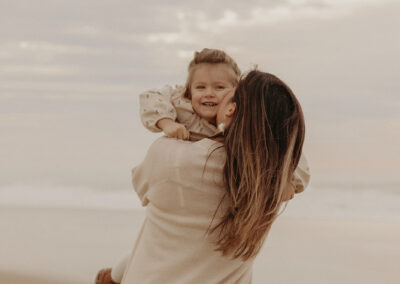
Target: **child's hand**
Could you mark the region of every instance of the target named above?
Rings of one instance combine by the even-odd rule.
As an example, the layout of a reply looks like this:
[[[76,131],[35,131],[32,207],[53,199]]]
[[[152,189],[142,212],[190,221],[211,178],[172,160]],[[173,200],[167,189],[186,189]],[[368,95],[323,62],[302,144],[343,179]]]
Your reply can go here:
[[[167,137],[176,138],[184,140],[188,140],[190,135],[189,132],[184,125],[181,124],[176,122],[171,119],[167,118],[163,118],[158,121],[157,124],[158,127],[163,130]]]

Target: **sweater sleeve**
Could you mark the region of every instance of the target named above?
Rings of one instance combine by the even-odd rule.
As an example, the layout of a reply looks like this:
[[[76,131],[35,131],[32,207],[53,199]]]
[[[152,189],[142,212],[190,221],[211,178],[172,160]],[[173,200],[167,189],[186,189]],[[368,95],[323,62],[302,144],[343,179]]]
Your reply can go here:
[[[143,206],[147,206],[150,201],[149,195],[152,187],[155,183],[159,183],[162,178],[159,174],[168,176],[168,172],[163,169],[167,169],[170,167],[164,167],[160,161],[167,162],[168,157],[170,150],[165,143],[165,137],[160,137],[153,142],[150,146],[147,152],[143,161],[139,165],[132,169],[132,184]],[[162,169],[160,172],[160,164]]]
[[[307,159],[306,158],[302,152],[297,168],[295,169],[294,176],[292,182],[295,187],[295,193],[298,193],[303,192],[308,185],[310,181],[310,170]]]
[[[167,85],[160,89],[153,89],[145,92],[139,95],[140,108],[140,112],[141,120],[144,126],[149,130],[153,132],[161,132],[161,129],[156,126],[158,121],[163,118],[171,118],[174,122],[177,118],[177,113],[172,101],[173,97],[176,97],[176,93],[179,88],[177,87],[174,88]]]

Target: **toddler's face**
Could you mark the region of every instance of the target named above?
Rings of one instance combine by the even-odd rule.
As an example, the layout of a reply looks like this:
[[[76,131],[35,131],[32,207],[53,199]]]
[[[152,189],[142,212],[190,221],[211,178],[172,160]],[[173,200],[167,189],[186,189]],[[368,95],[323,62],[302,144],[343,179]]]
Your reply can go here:
[[[192,100],[192,105],[195,112],[201,117],[214,124],[219,107],[219,106],[227,93],[234,88],[232,70],[227,64],[215,64],[201,63],[193,73],[190,89]]]

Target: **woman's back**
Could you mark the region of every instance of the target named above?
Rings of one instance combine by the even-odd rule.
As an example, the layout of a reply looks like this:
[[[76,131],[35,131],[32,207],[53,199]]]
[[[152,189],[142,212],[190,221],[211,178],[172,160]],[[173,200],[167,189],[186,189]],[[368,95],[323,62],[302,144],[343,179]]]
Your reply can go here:
[[[223,257],[216,249],[214,234],[207,234],[209,227],[218,223],[225,211],[226,204],[221,201],[225,192],[222,179],[222,172],[225,160],[225,154],[221,144],[209,139],[204,139],[197,142],[190,142],[162,137],[155,141],[150,148],[143,163],[133,171],[133,181],[134,187],[146,208],[146,219],[136,243],[126,272],[122,283],[250,283],[252,259],[246,262],[228,257]]]

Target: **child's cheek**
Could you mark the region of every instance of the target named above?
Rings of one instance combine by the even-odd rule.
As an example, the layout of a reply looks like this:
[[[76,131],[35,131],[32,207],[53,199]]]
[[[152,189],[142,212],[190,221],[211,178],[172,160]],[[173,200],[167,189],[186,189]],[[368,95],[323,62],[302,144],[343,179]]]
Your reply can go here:
[[[195,101],[194,103],[192,99],[191,105],[192,103],[192,107],[195,113],[198,114],[200,113],[199,107],[198,103],[197,105]]]

